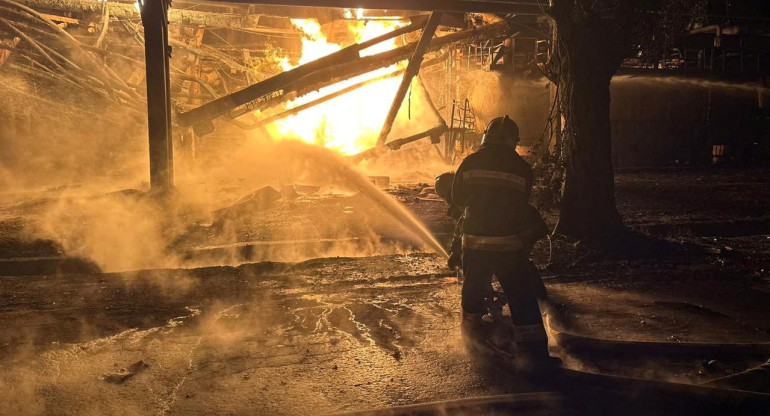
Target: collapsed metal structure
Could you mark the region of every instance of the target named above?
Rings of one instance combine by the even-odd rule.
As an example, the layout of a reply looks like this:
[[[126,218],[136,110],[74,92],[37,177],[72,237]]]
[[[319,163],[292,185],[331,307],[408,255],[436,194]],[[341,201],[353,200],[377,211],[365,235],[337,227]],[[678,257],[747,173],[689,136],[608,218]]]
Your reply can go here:
[[[361,50],[395,36],[417,30],[426,25],[424,21],[410,25],[369,41],[353,45],[325,57],[282,73],[179,115],[178,122],[180,126],[194,126],[204,124],[217,117],[225,115],[232,119],[252,111],[272,107],[307,93],[396,63],[406,59],[416,63],[406,68],[403,82],[386,122],[386,126],[392,123],[409,86],[411,80],[420,68],[424,54],[459,41],[481,40],[499,36],[508,28],[504,21],[476,29],[466,30],[438,38],[424,35],[419,42],[412,43],[389,51],[366,57],[358,56]],[[205,126],[198,129],[202,132],[209,130]],[[383,137],[379,145],[384,144]]]
[[[544,14],[544,9],[537,0],[501,0],[491,1],[441,0],[391,1],[365,0],[361,1],[341,0],[310,1],[304,0],[248,1],[239,0],[228,3],[254,3],[291,6],[390,9],[434,12],[428,19],[415,19],[410,25],[366,42],[350,46],[336,53],[254,84],[179,115],[177,121],[182,126],[193,126],[200,134],[211,130],[211,119],[225,115],[232,118],[253,110],[275,105],[306,93],[403,60],[409,60],[401,86],[392,104],[378,141],[378,146],[383,146],[412,79],[421,67],[425,53],[462,40],[473,39],[489,39],[500,36],[508,30],[508,24],[504,21],[435,38],[434,33],[444,17],[444,12],[472,12],[530,16]],[[168,34],[169,0],[140,0],[141,17],[145,28],[146,71],[150,152],[151,187],[157,190],[167,190],[173,188],[173,148],[172,144],[169,66],[168,57],[171,51]],[[369,46],[405,33],[413,32],[420,29],[424,31],[418,42],[368,57],[361,57],[359,52]],[[395,141],[396,147],[424,137],[435,137],[444,127]]]

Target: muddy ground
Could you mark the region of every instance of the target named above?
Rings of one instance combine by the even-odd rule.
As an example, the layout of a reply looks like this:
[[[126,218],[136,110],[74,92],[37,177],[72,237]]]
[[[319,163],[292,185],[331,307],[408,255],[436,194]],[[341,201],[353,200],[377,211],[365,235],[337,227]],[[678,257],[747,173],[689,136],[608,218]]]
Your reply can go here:
[[[168,246],[179,266],[104,274],[88,261],[61,263],[70,254],[57,242],[25,239],[31,218],[56,200],[57,189],[9,196],[0,209],[1,265],[8,276],[0,277],[0,414],[322,414],[500,394],[559,389],[552,384],[525,379],[501,367],[474,359],[465,350],[459,331],[459,286],[439,256],[422,252],[373,207],[357,195],[311,195],[281,200],[259,212],[260,221],[234,221],[225,228],[212,217],[187,223]],[[703,342],[770,343],[770,230],[770,170],[687,170],[631,171],[617,174],[617,204],[628,226],[683,247],[644,258],[609,258],[559,236],[540,242],[533,255],[544,276],[559,327],[580,335],[613,340],[654,341],[678,344]],[[752,355],[717,357],[705,353],[617,355],[592,352],[568,352],[553,344],[553,354],[561,356],[569,368],[623,376],[698,384],[759,365],[770,356]],[[452,228],[442,203],[420,193],[424,185],[406,184],[388,190],[446,241]],[[317,227],[292,243],[275,246],[276,236],[284,236],[306,221],[333,224]],[[287,249],[306,261],[261,261]],[[220,260],[223,249],[231,266],[202,266]],[[344,256],[364,250],[367,256]],[[267,255],[260,244],[272,247]],[[120,198],[138,197],[125,192]]]

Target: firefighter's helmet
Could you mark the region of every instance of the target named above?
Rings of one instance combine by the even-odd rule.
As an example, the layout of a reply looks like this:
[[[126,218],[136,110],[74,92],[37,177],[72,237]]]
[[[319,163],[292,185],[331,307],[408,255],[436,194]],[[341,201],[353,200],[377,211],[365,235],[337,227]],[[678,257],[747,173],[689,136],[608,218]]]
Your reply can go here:
[[[500,143],[507,144],[515,148],[519,141],[519,129],[517,124],[506,115],[506,116],[493,119],[487,126],[484,132],[482,140],[482,144],[493,143]]]
[[[436,194],[441,198],[448,202],[451,200],[451,192],[454,179],[455,175],[453,172],[446,172],[436,177],[434,186]]]

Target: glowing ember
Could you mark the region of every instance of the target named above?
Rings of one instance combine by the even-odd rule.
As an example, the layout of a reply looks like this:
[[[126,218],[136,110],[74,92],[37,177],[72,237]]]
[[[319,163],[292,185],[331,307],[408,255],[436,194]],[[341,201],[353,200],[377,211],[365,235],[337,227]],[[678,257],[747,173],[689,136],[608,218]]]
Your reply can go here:
[[[297,114],[274,122],[266,127],[274,137],[299,139],[306,142],[327,147],[346,154],[354,154],[375,146],[381,128],[401,80],[401,75],[374,82],[317,106],[309,108]],[[340,50],[344,46],[329,42],[317,20],[313,19],[292,19],[292,23],[305,34],[302,40],[302,51],[299,64],[307,63]],[[406,61],[395,65],[370,72],[324,88],[296,99],[286,104],[286,109],[294,108],[355,84],[395,72],[405,66]],[[347,29],[353,36],[356,42],[362,42],[376,37],[405,25],[399,21],[352,21],[347,24]],[[397,47],[395,38],[373,46],[362,51],[361,56],[367,56],[383,52]],[[279,63],[285,71],[294,68],[287,58],[282,58]]]

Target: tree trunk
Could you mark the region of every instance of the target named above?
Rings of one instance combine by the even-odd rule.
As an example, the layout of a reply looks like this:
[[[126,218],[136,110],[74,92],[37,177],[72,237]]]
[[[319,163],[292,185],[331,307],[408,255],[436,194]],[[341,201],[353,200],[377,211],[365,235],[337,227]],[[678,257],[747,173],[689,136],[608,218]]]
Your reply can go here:
[[[581,239],[600,241],[612,234],[622,225],[616,206],[614,192],[614,175],[611,159],[610,92],[609,90],[611,75],[597,73],[597,71],[576,71],[571,71],[566,77],[571,78],[571,85],[562,85],[569,94],[570,98],[564,110],[567,127],[563,144],[564,180],[559,222],[557,229],[558,233]]]
[[[555,232],[564,235],[601,244],[609,242],[624,227],[616,207],[614,192],[614,175],[611,158],[610,83],[622,60],[619,31],[624,31],[617,22],[586,12],[584,7],[579,14],[571,0],[564,0],[554,4],[553,13],[558,38],[557,53],[561,55],[559,76],[560,106],[565,122],[562,150],[562,162],[564,166],[564,178],[559,222]]]

